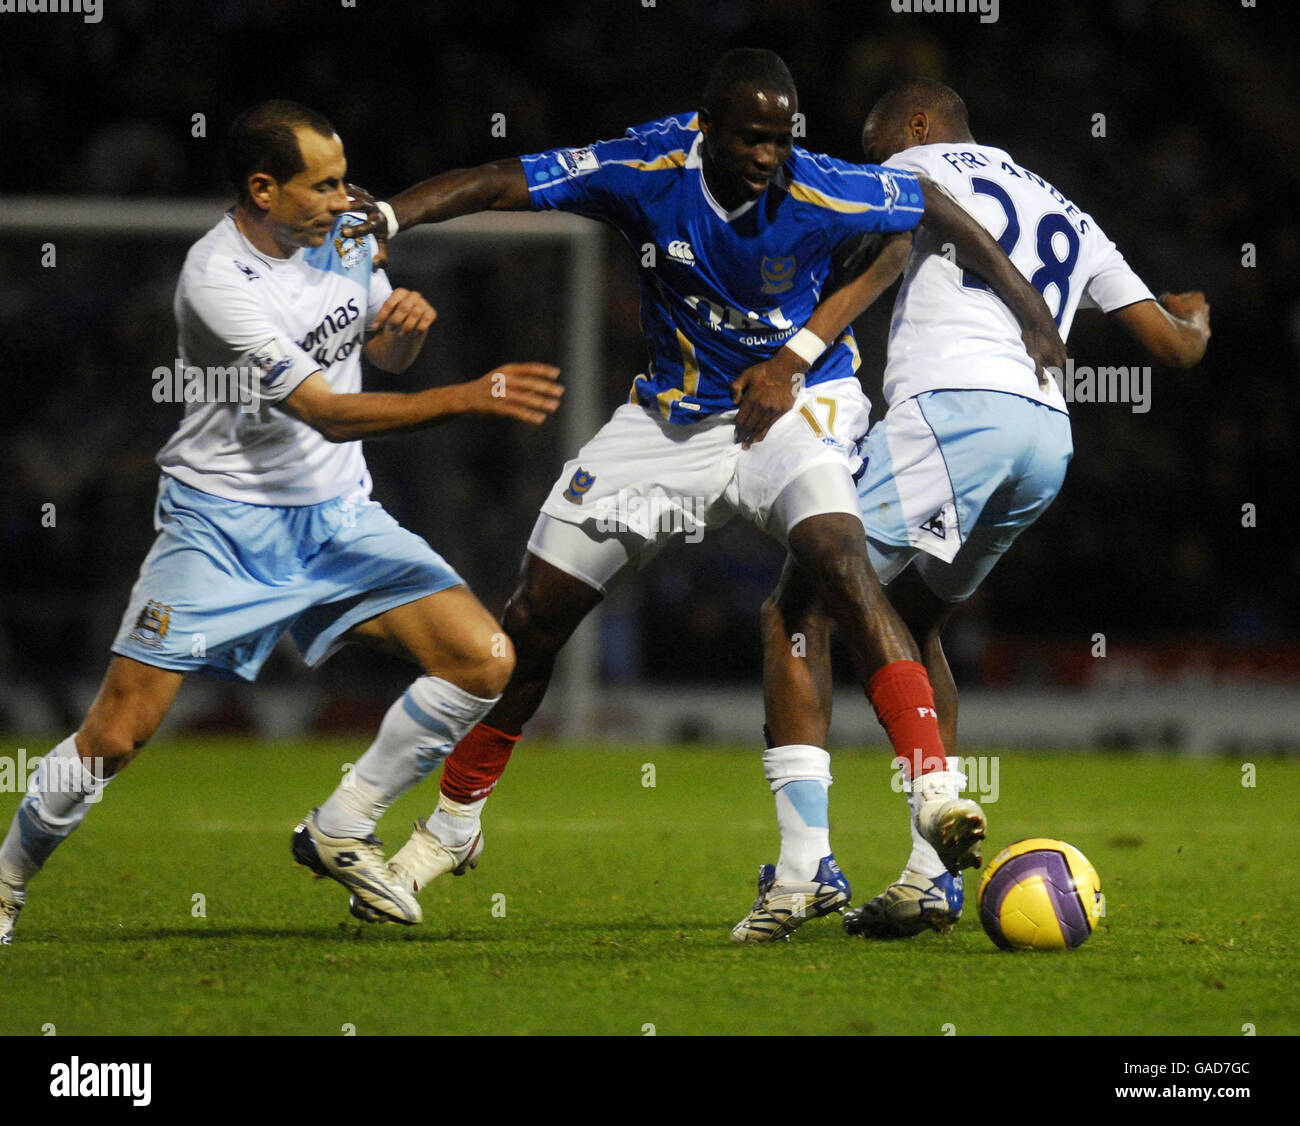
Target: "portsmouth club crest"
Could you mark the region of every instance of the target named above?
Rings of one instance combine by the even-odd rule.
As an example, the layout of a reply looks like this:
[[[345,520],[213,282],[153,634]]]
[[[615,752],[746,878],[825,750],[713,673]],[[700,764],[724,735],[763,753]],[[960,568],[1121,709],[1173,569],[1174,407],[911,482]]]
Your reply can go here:
[[[588,473],[579,467],[575,472],[563,494],[563,498],[576,505],[582,505],[585,494],[591,489],[596,477]]]
[[[169,628],[172,607],[150,599],[141,610],[129,635],[129,639],[151,648],[161,648]]]
[[[792,287],[797,262],[793,256],[766,256],[761,261],[762,290],[763,294],[776,294],[785,292]]]

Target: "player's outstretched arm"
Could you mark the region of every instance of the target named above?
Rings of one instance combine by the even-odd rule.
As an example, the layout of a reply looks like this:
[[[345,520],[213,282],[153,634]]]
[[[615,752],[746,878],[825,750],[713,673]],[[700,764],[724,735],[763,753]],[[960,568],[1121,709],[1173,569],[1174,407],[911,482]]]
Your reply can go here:
[[[342,233],[353,238],[376,233],[390,235],[417,225],[442,221],[487,210],[508,211],[530,210],[528,184],[520,158],[511,158],[471,168],[449,171],[410,187],[388,200],[396,225],[389,223],[385,231],[385,217],[373,214],[365,223],[344,228]]]
[[[1194,291],[1178,294],[1162,294],[1158,301],[1150,300],[1140,301],[1115,311],[1113,315],[1159,362],[1171,367],[1186,368],[1199,363],[1205,353],[1211,333],[1209,322],[1210,308],[1202,293]]]
[[[536,426],[545,421],[557,408],[564,389],[556,382],[560,369],[541,363],[506,363],[476,380],[409,393],[358,392],[336,393],[320,371],[312,374],[278,405],[334,443],[397,434],[428,428],[463,413],[513,418]]]
[[[1042,385],[1047,386],[1047,368],[1064,369],[1066,349],[1052,316],[1042,297],[1016,268],[991,235],[937,183],[924,176],[917,176],[924,194],[925,211],[921,222],[937,234],[941,241],[951,243],[964,266],[979,274],[1011,310],[1020,322],[1023,342]]]

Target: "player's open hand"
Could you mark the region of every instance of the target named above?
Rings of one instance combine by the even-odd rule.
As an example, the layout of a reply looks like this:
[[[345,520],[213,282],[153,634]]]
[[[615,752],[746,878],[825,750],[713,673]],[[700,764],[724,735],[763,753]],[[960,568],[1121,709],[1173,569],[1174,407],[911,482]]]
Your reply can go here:
[[[1054,373],[1059,376],[1064,372],[1067,355],[1066,348],[1055,323],[1048,314],[1044,305],[1040,316],[1035,316],[1022,332],[1022,342],[1034,364],[1040,387],[1046,390]]]
[[[340,231],[345,237],[360,238],[373,233],[377,239],[378,249],[372,260],[372,271],[387,267],[387,221],[377,206],[377,201],[369,191],[358,185],[347,183],[345,187],[349,195],[349,200],[356,205],[355,209],[365,212],[367,219],[364,230],[355,226],[346,226]]]
[[[436,311],[418,292],[396,287],[378,311],[369,331],[377,333],[396,333],[404,336],[423,335],[438,317]]]
[[[794,406],[797,388],[802,385],[804,362],[788,349],[783,348],[771,358],[747,368],[731,384],[731,400],[740,407],[735,421],[736,437],[744,449],[763,439],[773,424]]]
[[[468,397],[467,413],[509,417],[534,425],[542,424],[558,407],[565,388],[556,382],[561,370],[551,365],[532,362],[502,364],[478,379],[464,385]]]

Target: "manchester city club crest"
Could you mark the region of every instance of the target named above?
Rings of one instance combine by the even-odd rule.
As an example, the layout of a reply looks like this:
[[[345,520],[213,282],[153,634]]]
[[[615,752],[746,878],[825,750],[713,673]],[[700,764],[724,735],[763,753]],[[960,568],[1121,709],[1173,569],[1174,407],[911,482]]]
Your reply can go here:
[[[339,235],[334,238],[333,243],[336,251],[345,269],[351,269],[361,262],[365,253],[364,241]]]
[[[161,648],[169,628],[172,607],[150,599],[141,610],[129,635],[130,639],[153,648]]]
[[[770,257],[763,257],[761,264],[761,275],[763,280],[762,293],[773,294],[785,292],[792,287],[796,264],[794,256]]]

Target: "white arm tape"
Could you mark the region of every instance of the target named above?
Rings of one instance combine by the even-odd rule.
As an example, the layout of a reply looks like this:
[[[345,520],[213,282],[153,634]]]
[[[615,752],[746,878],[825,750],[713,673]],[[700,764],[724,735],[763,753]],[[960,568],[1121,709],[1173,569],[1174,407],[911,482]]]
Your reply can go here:
[[[387,238],[392,238],[398,233],[399,227],[394,210],[390,204],[384,201],[377,201],[376,206],[386,219],[387,225]]]
[[[795,335],[785,342],[785,347],[789,348],[808,364],[812,366],[827,349],[827,344],[819,338],[816,334],[805,328],[801,328]]]

